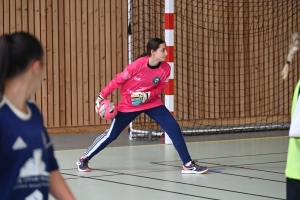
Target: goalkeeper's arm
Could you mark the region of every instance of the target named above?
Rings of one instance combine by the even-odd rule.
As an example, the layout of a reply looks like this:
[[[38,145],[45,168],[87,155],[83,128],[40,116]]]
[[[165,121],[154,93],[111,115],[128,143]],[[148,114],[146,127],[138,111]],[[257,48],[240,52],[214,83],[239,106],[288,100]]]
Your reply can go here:
[[[168,83],[169,78],[170,77],[166,78],[164,82],[160,83],[156,88],[151,90],[150,93],[149,97],[150,96],[148,99],[151,99],[155,97],[164,92],[165,89]]]
[[[148,92],[134,92],[131,94],[131,98],[132,104],[136,106],[141,104],[145,102],[149,99],[151,99],[157,96],[162,93],[165,89],[167,85],[169,78],[167,78],[164,82],[160,84],[154,89]]]

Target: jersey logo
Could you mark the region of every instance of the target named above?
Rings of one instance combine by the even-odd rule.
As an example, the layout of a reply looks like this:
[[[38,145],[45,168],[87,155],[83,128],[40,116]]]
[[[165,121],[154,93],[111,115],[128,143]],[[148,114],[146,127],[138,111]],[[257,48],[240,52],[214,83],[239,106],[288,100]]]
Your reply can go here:
[[[46,171],[46,164],[42,158],[43,153],[42,149],[37,149],[33,150],[33,157],[28,159],[20,169],[18,179],[15,186],[14,185],[14,190],[32,188],[50,187],[49,186],[49,172]]]
[[[44,176],[48,176],[49,174],[46,170],[46,166],[42,159],[42,149],[35,149],[33,152],[33,158],[28,159],[21,169],[20,168],[20,173],[19,178],[21,178],[33,176],[37,176],[41,175]]]
[[[154,83],[152,84],[156,84],[160,81],[160,77],[156,76],[157,77],[154,77],[152,81]]]
[[[15,142],[12,147],[12,149],[16,151],[17,150],[23,149],[27,148],[27,145],[21,137],[19,136]]]

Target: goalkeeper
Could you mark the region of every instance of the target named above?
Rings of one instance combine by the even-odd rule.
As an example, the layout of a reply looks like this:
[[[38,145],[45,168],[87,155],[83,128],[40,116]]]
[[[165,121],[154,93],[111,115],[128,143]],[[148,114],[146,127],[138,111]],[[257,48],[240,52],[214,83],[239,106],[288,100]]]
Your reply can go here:
[[[158,95],[163,92],[167,84],[170,73],[170,65],[165,60],[167,54],[165,41],[158,38],[149,39],[147,46],[147,51],[140,56],[137,60],[127,66],[124,71],[116,75],[99,94],[95,104],[95,109],[97,113],[101,101],[108,97],[114,90],[120,87],[122,96],[118,106],[118,113],[113,120],[109,129],[99,136],[87,150],[80,157],[77,162],[78,170],[84,172],[89,172],[88,161],[91,159],[119,136],[122,131],[140,114],[144,113],[154,120],[164,129],[171,139],[183,163],[182,173],[204,173],[208,171],[207,167],[197,165],[191,158],[179,126],[175,119],[166,107],[164,106],[162,101]]]

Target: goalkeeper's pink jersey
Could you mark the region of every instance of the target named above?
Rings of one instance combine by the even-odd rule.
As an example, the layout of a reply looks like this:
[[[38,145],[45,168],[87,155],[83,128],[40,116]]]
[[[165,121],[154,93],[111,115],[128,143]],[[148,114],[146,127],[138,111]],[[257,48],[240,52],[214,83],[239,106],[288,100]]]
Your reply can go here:
[[[107,98],[113,91],[121,86],[121,91],[122,97],[118,105],[118,110],[122,112],[131,112],[144,110],[162,105],[163,105],[161,98],[157,96],[163,92],[167,84],[170,74],[170,65],[165,61],[160,64],[158,68],[153,69],[148,67],[148,61],[149,57],[145,56],[138,59],[132,63],[127,66],[124,71],[116,75],[114,79],[109,82],[106,86],[100,93],[102,97]],[[137,106],[132,105],[131,100],[131,92],[151,92],[150,98],[143,103]]]

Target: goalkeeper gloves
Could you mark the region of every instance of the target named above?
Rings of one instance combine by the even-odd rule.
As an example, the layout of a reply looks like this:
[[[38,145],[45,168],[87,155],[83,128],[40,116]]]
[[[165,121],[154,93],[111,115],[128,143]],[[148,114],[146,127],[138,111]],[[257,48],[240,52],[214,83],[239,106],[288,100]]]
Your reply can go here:
[[[98,96],[95,102],[95,110],[97,114],[100,107],[100,104],[104,99],[99,93]]]
[[[150,92],[133,92],[131,95],[131,100],[133,105],[136,106],[137,106],[143,103],[148,99],[150,98]]]

